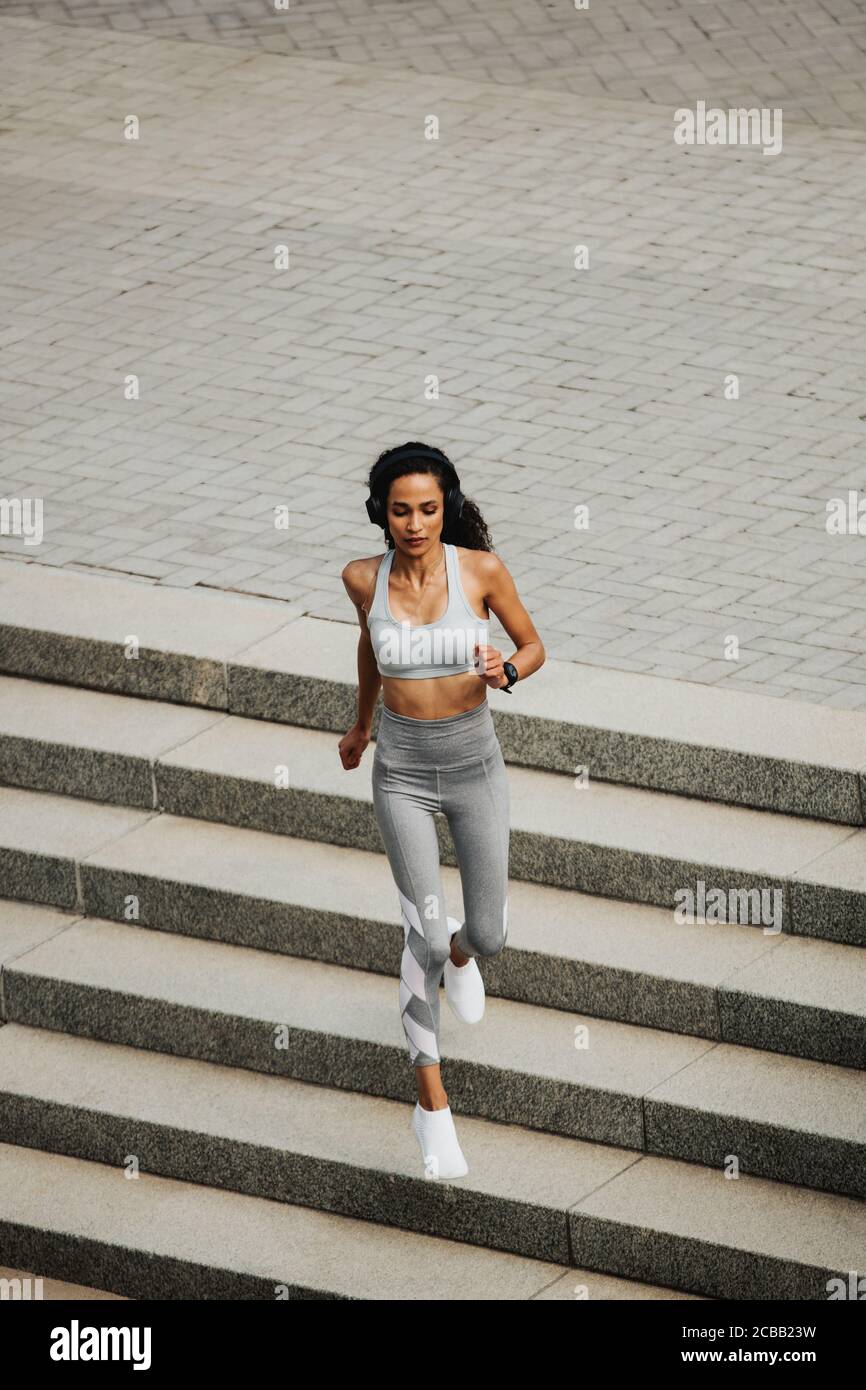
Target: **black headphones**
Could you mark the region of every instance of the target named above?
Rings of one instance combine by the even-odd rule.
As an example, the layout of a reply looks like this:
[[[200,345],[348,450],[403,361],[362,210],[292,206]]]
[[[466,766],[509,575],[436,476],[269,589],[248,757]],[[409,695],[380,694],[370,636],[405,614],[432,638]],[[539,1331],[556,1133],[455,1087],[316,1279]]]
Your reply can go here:
[[[381,497],[374,495],[374,489],[377,481],[386,470],[405,459],[414,458],[428,459],[444,465],[453,473],[456,483],[448,486],[445,491],[444,510],[444,529],[453,527],[460,518],[465,500],[459,485],[459,480],[452,464],[440,451],[409,445],[403,445],[391,452],[388,457],[375,467],[371,479],[371,494],[366,500],[366,507],[370,521],[384,529],[386,522],[385,504]]]

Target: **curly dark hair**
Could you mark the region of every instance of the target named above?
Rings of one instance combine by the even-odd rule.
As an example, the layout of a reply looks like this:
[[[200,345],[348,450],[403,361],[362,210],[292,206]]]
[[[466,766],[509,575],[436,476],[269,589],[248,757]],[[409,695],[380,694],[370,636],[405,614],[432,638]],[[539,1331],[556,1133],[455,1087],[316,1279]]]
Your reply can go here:
[[[371,468],[368,477],[368,488],[381,498],[384,509],[391,483],[397,478],[411,474],[424,473],[437,477],[444,495],[449,486],[459,484],[459,479],[453,464],[439,448],[416,441],[408,441],[407,444],[391,447],[382,453]],[[493,551],[492,537],[477,504],[467,497],[456,525],[444,524],[441,540],[470,549]],[[375,469],[399,449],[407,448],[432,449],[442,457],[442,463],[422,456],[415,459],[408,457],[395,464],[393,469],[384,468],[373,489],[371,481]],[[385,522],[384,534],[388,548],[393,550],[396,546]]]

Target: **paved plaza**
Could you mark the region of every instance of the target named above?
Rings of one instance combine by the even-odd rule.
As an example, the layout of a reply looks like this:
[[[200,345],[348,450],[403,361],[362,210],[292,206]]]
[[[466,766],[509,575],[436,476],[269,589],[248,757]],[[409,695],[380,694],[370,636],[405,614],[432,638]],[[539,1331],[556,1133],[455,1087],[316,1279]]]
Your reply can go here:
[[[381,448],[414,437],[445,447],[484,514],[552,658],[851,708],[866,708],[866,585],[856,506],[866,507],[866,4],[823,4],[513,5],[229,5],[180,1],[0,4],[0,296],[0,498],[42,500],[40,543],[5,526],[3,559],[283,599],[310,616],[355,623],[339,575],[347,559],[382,548],[364,513],[364,475]],[[673,112],[699,103],[780,108],[784,147],[678,145]],[[827,529],[834,498],[848,518],[840,535]]]
[[[258,51],[440,75],[460,76],[475,82],[499,82],[585,96],[623,98],[666,105],[703,98],[711,105],[784,104],[786,119],[829,125],[866,124],[866,13],[861,0],[689,0],[587,0],[582,12],[572,0],[403,0],[385,4],[369,0],[286,0],[285,5],[264,0],[30,0],[0,0],[0,13],[131,33],[233,45]]]

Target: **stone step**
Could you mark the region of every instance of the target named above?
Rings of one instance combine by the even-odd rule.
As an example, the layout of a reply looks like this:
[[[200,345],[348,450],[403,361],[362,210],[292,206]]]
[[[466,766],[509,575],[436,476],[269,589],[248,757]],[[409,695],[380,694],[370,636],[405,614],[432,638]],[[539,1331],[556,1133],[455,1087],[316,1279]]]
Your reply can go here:
[[[669,1159],[634,1156],[614,1148],[461,1116],[457,1127],[470,1170],[464,1179],[439,1185],[425,1181],[406,1103],[10,1023],[0,1031],[0,1111],[4,1136],[12,1144],[119,1167],[134,1153],[143,1173],[370,1221],[374,1230],[385,1225],[576,1268],[534,1296],[572,1297],[579,1282],[595,1297],[677,1297],[674,1288],[720,1298],[826,1298],[826,1279],[866,1267],[866,1202],[744,1176],[729,1181],[722,1173]],[[639,1283],[600,1291],[608,1267]],[[670,1289],[651,1287],[658,1267],[675,1283]],[[590,1248],[598,1269],[580,1268]]]
[[[731,923],[680,924],[664,909],[513,880],[509,886],[509,942],[504,954],[480,962],[489,995],[855,1067],[866,1067],[866,954],[857,948],[809,938],[765,935],[759,928]],[[77,901],[64,904],[90,915],[397,976],[403,938],[396,895],[380,854],[159,813],[74,861],[70,874],[80,887]],[[85,825],[92,812],[101,820],[103,807],[46,794],[0,789],[0,867],[12,829],[19,858],[30,845],[34,867],[33,893],[19,871],[20,896],[37,901],[50,847],[64,848],[58,825],[61,815]],[[463,919],[459,870],[445,866],[441,877],[449,913]],[[17,919],[46,914],[21,906]],[[15,904],[6,903],[4,915],[9,931]],[[56,828],[50,842],[45,835],[46,823]]]
[[[0,561],[0,670],[11,674],[188,704],[342,733],[355,721],[357,624],[350,611],[344,624],[303,617],[297,608],[281,602],[195,590],[182,590],[16,562]],[[550,659],[540,671],[505,698],[489,693],[503,753],[509,762],[573,775],[576,766],[587,766],[592,778],[854,825],[866,825],[866,714]]]
[[[154,765],[159,758],[226,717],[220,713],[186,706],[88,691],[55,684],[0,676],[0,780],[6,784],[51,790],[58,793],[132,807],[153,808],[156,804]]]
[[[791,934],[866,945],[866,830],[603,782],[579,786],[564,774],[514,767],[510,769],[511,878],[673,908],[679,892],[716,889],[730,917],[740,912],[754,925],[773,924]],[[156,804],[171,813],[382,852],[371,793],[372,746],[358,768],[346,772],[339,759],[335,735],[318,730],[228,715],[222,717],[88,691],[0,677],[0,782],[71,794],[113,797],[127,783],[144,796],[149,756]],[[440,816],[437,826],[443,863],[457,864],[447,820]],[[207,727],[183,726],[180,713],[207,720]]]
[[[590,1283],[593,1298],[676,1297],[658,1288],[625,1294],[623,1281],[536,1260],[277,1201],[145,1173],[128,1181],[119,1156],[115,1165],[0,1142],[0,1234],[7,1259],[21,1266],[41,1269],[54,1278],[97,1284],[134,1299],[314,1299],[415,1300],[573,1298],[575,1282]]]
[[[733,1154],[744,1173],[863,1199],[866,1189],[866,1074],[857,1070],[496,998],[488,1003],[483,1029],[460,1026],[443,1001],[441,1034],[445,1081],[454,1114],[467,1114],[722,1169]],[[401,1100],[414,1099],[414,1077],[401,1028],[395,979],[364,971],[95,919],[83,919],[56,931],[56,922],[44,923],[45,940],[21,949],[22,930],[13,924],[18,953],[4,952],[3,1005],[8,1021]]]

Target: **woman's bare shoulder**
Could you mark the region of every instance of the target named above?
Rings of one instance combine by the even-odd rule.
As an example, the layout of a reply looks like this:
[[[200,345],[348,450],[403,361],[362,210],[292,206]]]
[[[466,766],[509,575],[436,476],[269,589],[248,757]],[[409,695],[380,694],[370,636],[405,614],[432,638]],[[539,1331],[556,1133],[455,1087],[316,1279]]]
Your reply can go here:
[[[356,604],[362,603],[368,595],[373,581],[383,558],[382,553],[374,556],[364,557],[349,561],[343,568],[341,577],[349,595]]]
[[[488,581],[503,571],[503,563],[497,554],[492,551],[475,549],[459,546],[454,546],[462,565],[470,574],[480,582]]]

